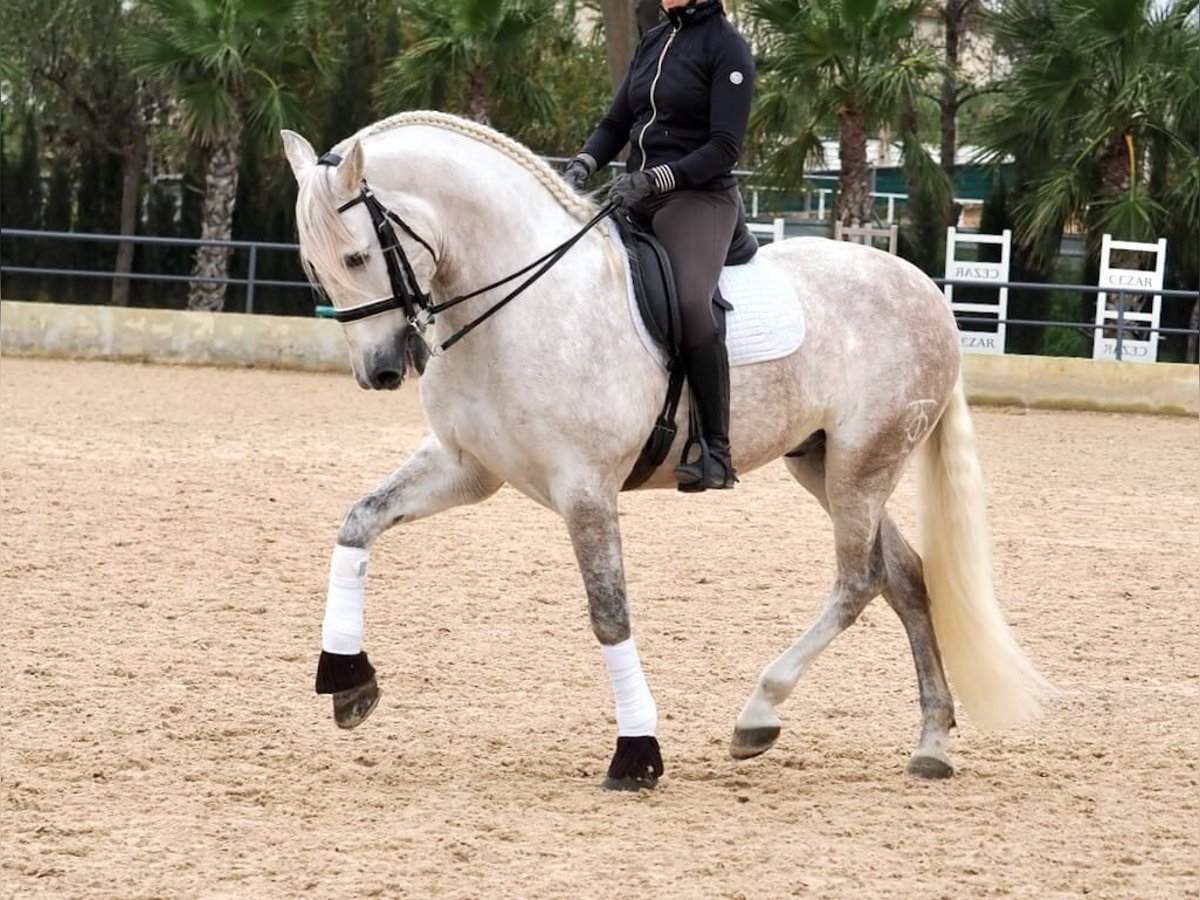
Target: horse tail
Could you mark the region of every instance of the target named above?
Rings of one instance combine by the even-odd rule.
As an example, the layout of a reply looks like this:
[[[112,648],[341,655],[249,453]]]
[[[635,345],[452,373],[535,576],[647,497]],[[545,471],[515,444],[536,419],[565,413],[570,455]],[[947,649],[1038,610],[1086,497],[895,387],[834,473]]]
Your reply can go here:
[[[986,498],[973,427],[960,375],[946,410],[920,452],[918,470],[919,491],[918,528],[924,575],[935,633],[952,685],[972,719],[984,727],[1006,727],[1026,721],[1037,715],[1054,690],[1017,643],[995,596],[992,580],[990,536],[986,518]]]

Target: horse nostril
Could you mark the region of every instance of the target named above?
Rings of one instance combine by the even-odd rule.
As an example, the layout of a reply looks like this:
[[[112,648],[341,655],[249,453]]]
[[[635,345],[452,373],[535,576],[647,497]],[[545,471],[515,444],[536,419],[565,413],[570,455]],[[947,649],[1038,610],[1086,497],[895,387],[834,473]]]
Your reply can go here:
[[[402,372],[392,369],[381,369],[376,371],[372,374],[371,381],[372,387],[378,390],[388,390],[398,388],[402,380]]]

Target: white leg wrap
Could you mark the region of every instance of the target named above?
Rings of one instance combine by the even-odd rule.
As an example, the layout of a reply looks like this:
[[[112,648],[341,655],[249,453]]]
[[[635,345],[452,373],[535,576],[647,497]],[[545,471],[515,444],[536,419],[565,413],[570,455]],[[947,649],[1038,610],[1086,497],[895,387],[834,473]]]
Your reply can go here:
[[[344,546],[339,544],[335,546],[330,564],[329,586],[322,629],[322,649],[327,652],[342,655],[355,655],[362,651],[364,628],[364,598],[369,550]]]
[[[656,706],[645,679],[634,641],[632,637],[620,643],[602,648],[615,699],[619,737],[652,736],[656,735],[657,715]]]

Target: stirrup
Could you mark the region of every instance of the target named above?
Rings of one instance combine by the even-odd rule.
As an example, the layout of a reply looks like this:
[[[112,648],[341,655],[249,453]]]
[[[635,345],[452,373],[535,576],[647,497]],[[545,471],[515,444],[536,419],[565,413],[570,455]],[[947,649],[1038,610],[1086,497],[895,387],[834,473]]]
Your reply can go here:
[[[732,463],[727,441],[717,441],[715,446],[703,437],[692,437],[686,442],[682,456],[683,460],[674,470],[678,480],[677,490],[686,493],[696,493],[711,489],[731,489],[738,479]],[[687,461],[694,447],[698,447],[699,453],[693,461]]]

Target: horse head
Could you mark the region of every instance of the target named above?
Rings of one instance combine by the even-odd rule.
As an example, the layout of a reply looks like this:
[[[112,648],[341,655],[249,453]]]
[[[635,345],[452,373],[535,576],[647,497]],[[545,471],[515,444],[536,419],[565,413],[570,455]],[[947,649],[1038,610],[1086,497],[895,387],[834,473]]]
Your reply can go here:
[[[392,179],[370,177],[361,139],[353,138],[341,156],[330,153],[319,159],[310,142],[297,133],[285,130],[281,134],[289,163],[298,184],[296,218],[302,261],[309,279],[327,295],[345,329],[353,374],[361,388],[392,389],[399,387],[410,364],[421,372],[426,359],[425,346],[413,327],[417,304],[437,273],[439,229],[432,208],[420,198],[397,189]],[[390,261],[384,249],[391,241],[398,249]],[[402,224],[403,228],[391,230],[391,220]]]

